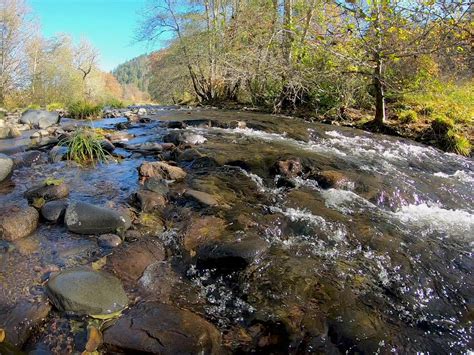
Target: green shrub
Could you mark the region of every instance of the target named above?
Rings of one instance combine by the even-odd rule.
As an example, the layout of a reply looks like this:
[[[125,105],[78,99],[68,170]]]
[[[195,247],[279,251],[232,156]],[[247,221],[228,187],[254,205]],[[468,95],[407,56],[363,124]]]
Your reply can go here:
[[[453,129],[455,125],[454,121],[446,116],[444,115],[436,115],[433,119],[432,124],[431,122],[431,127],[436,134],[441,135],[445,135],[449,132],[448,131]]]
[[[102,143],[103,138],[92,129],[88,127],[80,127],[71,136],[58,143],[68,148],[67,159],[72,160],[82,165],[87,164],[91,164],[95,165],[97,163],[105,162],[109,153],[103,148]]]
[[[22,111],[23,113],[29,110],[40,110],[41,108],[41,106],[37,104],[31,104],[29,105]]]
[[[55,102],[47,105],[46,108],[48,111],[55,111],[63,109],[64,105],[60,103],[56,102]]]
[[[416,111],[412,110],[406,110],[404,111],[403,111],[398,115],[401,122],[404,123],[408,123],[415,122],[418,120],[418,116]]]
[[[127,105],[122,101],[115,98],[111,98],[113,99],[106,100],[103,105],[104,107],[108,107],[112,109],[121,109],[127,107]]]
[[[461,155],[469,156],[471,151],[471,145],[469,141],[466,137],[461,134],[457,133],[453,130],[449,130],[444,138],[445,149],[450,152],[454,152]]]
[[[418,113],[425,116],[430,116],[435,112],[435,108],[432,106],[427,105],[423,105],[423,106],[419,108]]]
[[[97,118],[102,110],[102,106],[82,101],[80,102],[76,102],[69,105],[68,110],[70,118],[77,119],[84,119]]]

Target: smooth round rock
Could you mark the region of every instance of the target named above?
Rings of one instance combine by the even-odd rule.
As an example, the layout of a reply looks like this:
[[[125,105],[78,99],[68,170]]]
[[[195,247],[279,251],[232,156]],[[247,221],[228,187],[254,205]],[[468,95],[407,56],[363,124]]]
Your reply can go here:
[[[128,299],[120,281],[115,277],[104,272],[91,270],[91,269],[80,267],[65,270],[51,277],[47,284],[46,292],[51,302],[58,310],[62,311],[73,312],[78,314],[101,315],[105,315],[117,312],[122,310],[128,305]]]
[[[56,201],[50,201],[43,205],[40,211],[43,218],[49,222],[53,223],[57,223],[64,215],[64,213],[67,207],[67,201],[58,200]]]
[[[99,246],[105,248],[114,248],[118,246],[122,243],[122,239],[117,235],[113,234],[104,234],[99,237],[98,242]]]
[[[65,223],[69,231],[80,234],[101,234],[112,233],[118,231],[125,231],[130,227],[131,223],[130,219],[126,214],[122,214],[114,210],[82,202],[75,202],[70,204],[66,210],[65,217]]]

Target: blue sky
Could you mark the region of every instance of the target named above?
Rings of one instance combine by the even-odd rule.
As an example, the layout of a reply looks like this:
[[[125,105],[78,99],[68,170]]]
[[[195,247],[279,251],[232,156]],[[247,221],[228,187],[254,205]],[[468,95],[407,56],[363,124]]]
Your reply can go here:
[[[77,42],[82,37],[88,38],[101,54],[100,66],[103,70],[110,71],[119,64],[139,55],[150,52],[153,48],[145,43],[134,43],[133,38],[140,17],[140,13],[143,9],[147,0],[29,0],[29,5],[40,20],[43,34],[47,37],[60,33],[70,33]]]

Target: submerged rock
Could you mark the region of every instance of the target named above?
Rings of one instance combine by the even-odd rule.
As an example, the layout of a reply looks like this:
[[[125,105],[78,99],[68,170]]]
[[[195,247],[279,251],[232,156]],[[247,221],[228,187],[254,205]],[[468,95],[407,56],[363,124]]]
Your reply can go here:
[[[323,189],[336,188],[341,188],[348,187],[351,183],[349,179],[342,173],[337,171],[329,170],[318,172],[310,177],[314,178]]]
[[[184,194],[184,196],[192,199],[203,205],[208,206],[215,206],[219,205],[218,201],[215,199],[213,195],[200,191],[189,189],[187,189]]]
[[[22,300],[15,305],[12,309],[8,309],[4,312],[0,312],[0,329],[4,329],[7,342],[19,348],[23,346],[36,328],[43,322],[48,315],[51,309],[51,305],[47,301],[37,302],[31,302],[26,300]],[[1,348],[0,353],[2,353]]]
[[[146,190],[140,190],[135,194],[135,198],[138,205],[142,212],[150,212],[158,208],[162,208],[166,206],[166,200],[164,196],[158,193]]]
[[[3,212],[0,215],[0,238],[8,241],[12,241],[23,238],[33,233],[37,228],[39,217],[38,211],[34,207],[29,207],[22,209],[15,207]]]
[[[165,179],[159,178],[150,178],[145,181],[144,186],[145,189],[159,194],[164,195],[168,194],[169,190],[168,184]]]
[[[184,170],[179,167],[173,166],[167,163],[163,162],[145,162],[140,166],[139,171],[141,176],[146,177],[156,177],[168,180],[172,180],[179,181],[184,180],[187,174]]]
[[[33,127],[41,129],[44,129],[56,124],[59,123],[60,118],[58,112],[51,112],[43,110],[28,110],[23,113],[20,122],[24,124],[28,124]]]
[[[36,164],[43,164],[47,162],[47,154],[40,151],[35,150],[31,150],[31,151],[24,152],[20,152],[13,155],[12,156],[13,161],[16,168],[27,167],[29,167]]]
[[[65,159],[68,152],[68,148],[64,146],[55,146],[50,150],[49,155],[51,162],[56,163],[61,161]]]
[[[122,244],[122,240],[118,235],[112,234],[104,234],[99,237],[98,242],[99,246],[105,248],[114,248]]]
[[[212,243],[206,244],[197,249],[197,268],[215,268],[220,271],[235,270],[241,270],[245,268],[251,263],[262,255],[269,247],[269,243],[257,237],[251,237],[242,240],[222,243]]]
[[[0,154],[0,183],[4,180],[11,174],[14,164],[13,160],[4,154]]]
[[[303,170],[303,168],[301,162],[297,159],[289,159],[287,160],[282,160],[277,162],[274,167],[274,170],[276,174],[282,175],[288,178],[293,178],[298,176],[302,174]]]
[[[140,278],[147,267],[151,264],[165,259],[165,251],[162,245],[151,239],[143,239],[134,243],[127,245],[124,244],[115,250],[112,255],[108,257],[107,264],[112,268],[114,272],[121,280],[128,281],[136,281]]]
[[[61,311],[73,312],[78,314],[101,315],[108,315],[123,310],[128,304],[128,299],[122,286],[120,281],[112,275],[100,271],[96,271],[82,267],[77,267],[66,270],[64,270],[50,278],[47,284],[46,291],[50,300],[57,309]]]
[[[137,305],[104,332],[104,343],[109,351],[114,352],[169,354],[221,354],[221,339],[219,331],[210,323],[190,311],[184,310],[168,305],[155,302],[149,302]]]
[[[44,204],[41,208],[40,213],[41,211],[41,216],[47,221],[51,223],[58,223],[64,216],[65,211],[67,207],[67,202],[65,201],[58,200],[56,201],[51,201]]]
[[[101,234],[110,233],[118,231],[125,231],[130,227],[131,223],[130,218],[124,213],[120,213],[114,210],[82,202],[75,202],[70,204],[66,210],[65,217],[65,222],[68,229],[72,232],[80,234]]]
[[[60,182],[56,184],[50,184],[44,183],[40,185],[35,186],[25,191],[24,195],[31,204],[35,199],[40,198],[44,199],[46,201],[58,200],[64,198],[68,196],[70,191],[68,185],[63,182]]]
[[[221,239],[227,224],[227,222],[220,218],[212,216],[199,216],[201,217],[191,218],[184,232],[183,242],[185,249],[189,252],[197,249],[200,245]]]

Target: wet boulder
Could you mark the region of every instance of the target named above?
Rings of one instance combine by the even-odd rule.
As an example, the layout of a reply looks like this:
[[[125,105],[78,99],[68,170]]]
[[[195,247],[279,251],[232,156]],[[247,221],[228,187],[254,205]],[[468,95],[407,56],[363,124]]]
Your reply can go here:
[[[40,151],[34,150],[29,151],[17,153],[11,156],[14,162],[14,166],[17,168],[25,167],[29,167],[33,165],[42,164],[46,163],[48,159],[46,154]]]
[[[164,136],[163,140],[167,143],[172,143],[177,146],[179,145],[186,144],[196,145],[201,144],[207,141],[205,137],[199,134],[191,132],[183,131],[173,131]]]
[[[35,128],[44,129],[59,123],[60,118],[58,112],[51,112],[43,110],[28,110],[23,113],[20,122],[24,124],[27,124]]]
[[[65,211],[67,207],[67,202],[63,200],[58,200],[54,201],[47,202],[42,206],[40,211],[43,218],[47,221],[51,223],[57,223],[61,221],[64,216]]]
[[[144,162],[139,168],[140,175],[144,177],[155,177],[165,179],[167,180],[182,181],[187,175],[185,171],[179,167],[171,165],[167,163],[163,162]]]
[[[200,216],[198,217],[190,218],[184,232],[183,243],[185,249],[189,252],[194,251],[203,244],[215,241],[220,240],[225,230],[227,224],[225,220],[214,216]]]
[[[205,206],[218,206],[219,204],[215,197],[213,195],[200,191],[189,189],[187,189],[184,193],[185,197],[193,200]]]
[[[122,241],[121,237],[115,234],[104,234],[99,237],[98,242],[99,246],[103,248],[113,248],[118,247],[121,243],[122,245]]]
[[[324,189],[335,188],[345,188],[350,186],[351,182],[349,178],[342,173],[337,171],[329,170],[325,170],[327,171],[322,171],[311,175],[310,177],[317,181],[319,186]]]
[[[46,290],[48,297],[53,305],[60,311],[73,312],[78,314],[99,315],[108,315],[123,310],[128,304],[128,299],[120,281],[115,277],[107,273],[100,271],[96,271],[82,267],[77,267],[65,270],[57,274],[52,276],[47,283]]]
[[[24,195],[30,203],[37,199],[41,198],[45,201],[50,201],[62,199],[68,196],[70,191],[67,184],[59,180],[57,182],[55,179],[54,183],[45,182],[42,184],[32,187],[25,191]]]
[[[144,185],[144,189],[163,195],[163,196],[168,194],[169,190],[168,184],[165,179],[159,178],[150,178],[145,181]]]
[[[108,257],[107,264],[120,279],[124,281],[136,281],[140,278],[147,267],[156,262],[163,261],[165,258],[165,251],[162,245],[155,240],[151,239],[143,239],[131,244],[123,244],[119,247],[115,249],[112,255]]]
[[[166,205],[166,199],[162,194],[146,190],[141,190],[135,193],[135,200],[137,204],[141,211],[146,212],[150,212],[156,209],[164,208]]]
[[[32,207],[27,207],[23,209],[17,207],[13,207],[0,212],[0,238],[9,241],[14,241],[25,237],[33,233],[37,228],[39,217],[38,211]]]
[[[52,148],[49,153],[49,158],[52,163],[56,163],[61,161],[65,159],[67,154],[68,154],[68,148],[64,146],[56,146]]]
[[[144,353],[167,354],[222,354],[220,332],[210,323],[192,312],[156,302],[140,303],[134,307],[111,327],[104,332],[104,343],[110,352]]]
[[[0,182],[1,182],[7,178],[11,173],[13,169],[14,165],[14,164],[13,160],[4,154],[0,154]]]
[[[103,149],[109,153],[112,153],[115,149],[115,147],[113,143],[107,139],[103,139],[100,143],[100,144]]]
[[[208,243],[198,248],[196,257],[197,259],[196,264],[199,269],[207,268],[208,269],[215,268],[222,272],[243,270],[251,263],[265,253],[269,247],[269,244],[264,240],[257,237],[251,237],[241,240],[231,241],[227,241],[223,243]]]
[[[289,159],[287,160],[281,160],[275,163],[273,170],[275,174],[281,175],[288,178],[293,178],[299,176],[303,173],[303,167],[299,159]]]
[[[40,326],[48,315],[51,309],[51,305],[46,301],[35,302],[23,300],[16,304],[13,308],[6,309],[4,312],[0,312],[0,329],[5,330],[5,341],[21,349],[36,328]]]
[[[111,209],[82,202],[74,202],[67,207],[65,215],[65,223],[69,231],[80,234],[99,234],[112,233],[118,231],[125,231],[130,227],[131,223],[129,216],[124,213],[120,213]]]

